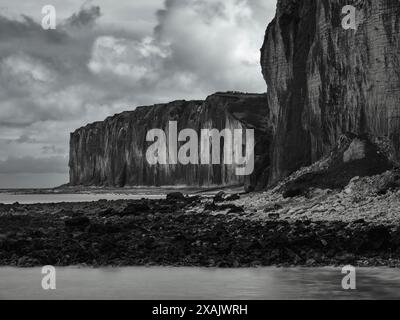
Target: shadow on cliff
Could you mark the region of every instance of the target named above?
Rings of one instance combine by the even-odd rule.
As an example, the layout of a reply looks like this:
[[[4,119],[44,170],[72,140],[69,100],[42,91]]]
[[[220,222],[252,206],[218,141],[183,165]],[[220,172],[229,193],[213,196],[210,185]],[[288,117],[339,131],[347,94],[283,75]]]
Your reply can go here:
[[[312,188],[327,189],[344,189],[353,178],[371,176],[377,175],[394,168],[395,164],[391,162],[389,155],[385,153],[379,145],[372,142],[368,136],[359,136],[349,133],[342,136],[331,154],[320,161],[309,167],[300,170],[287,179],[281,190],[285,198],[306,195]]]

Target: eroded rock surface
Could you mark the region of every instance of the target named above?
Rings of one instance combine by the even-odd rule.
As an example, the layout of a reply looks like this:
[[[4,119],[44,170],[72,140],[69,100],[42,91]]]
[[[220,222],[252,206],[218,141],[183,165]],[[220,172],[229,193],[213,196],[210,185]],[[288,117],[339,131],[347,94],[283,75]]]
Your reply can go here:
[[[267,117],[268,112],[266,96],[262,94],[218,93],[209,97],[204,101],[179,101],[147,107],[140,107],[135,110],[122,113],[109,118],[102,122],[93,123],[72,133],[70,143],[70,185],[85,185],[112,186],[117,187],[130,186],[229,186],[242,184],[257,185],[258,180],[262,187],[268,179],[269,159],[269,143],[271,139],[271,128]],[[200,129],[232,130],[239,129],[255,129],[255,170],[252,176],[247,178],[241,177],[236,174],[234,165],[224,165],[223,159],[220,165],[184,165],[180,164],[160,165],[150,165],[146,158],[146,152],[151,143],[146,141],[147,131],[154,129],[164,129],[168,139],[169,121],[178,121],[178,132],[184,129],[194,129],[200,138]],[[223,154],[223,138],[220,149]]]
[[[327,1],[307,0],[278,0],[276,18],[268,26],[262,51],[261,62],[264,76],[268,86],[268,100],[275,137],[273,146],[271,180],[276,181],[290,174],[303,166],[309,165],[329,153],[343,133],[350,132],[357,135],[370,134],[374,139],[385,141],[389,148],[393,159],[400,159],[400,2],[393,0],[359,1],[355,0],[331,0]],[[357,30],[345,30],[342,26],[342,8],[347,5],[356,6]]]

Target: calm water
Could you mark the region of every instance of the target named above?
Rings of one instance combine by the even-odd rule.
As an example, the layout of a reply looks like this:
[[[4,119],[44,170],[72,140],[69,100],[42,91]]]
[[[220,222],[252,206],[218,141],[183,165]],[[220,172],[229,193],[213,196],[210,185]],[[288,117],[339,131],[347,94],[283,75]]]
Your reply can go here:
[[[165,195],[158,194],[154,194],[140,193],[135,194],[101,193],[79,194],[20,194],[4,193],[0,193],[0,203],[11,204],[17,202],[21,204],[46,203],[74,202],[88,202],[97,201],[102,199],[109,200],[136,200],[144,198],[151,199],[159,199],[165,197]]]
[[[199,300],[210,299],[325,299],[400,299],[400,270],[386,269],[358,269],[357,274],[357,291],[346,292],[341,289],[341,270],[332,268],[304,269],[285,269],[271,268],[249,269],[211,269],[189,268],[166,268],[162,267],[150,268],[135,267],[129,268],[110,268],[98,269],[69,267],[71,268],[57,268],[57,291],[45,291],[41,289],[41,268],[20,269],[19,268],[0,268],[0,299],[154,299],[158,300],[193,299]]]

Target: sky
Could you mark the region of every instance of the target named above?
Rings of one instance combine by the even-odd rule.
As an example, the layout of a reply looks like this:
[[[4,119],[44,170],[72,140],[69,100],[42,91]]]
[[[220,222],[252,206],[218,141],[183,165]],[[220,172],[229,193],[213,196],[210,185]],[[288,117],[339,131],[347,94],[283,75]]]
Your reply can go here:
[[[249,92],[266,92],[266,85],[262,77],[260,65],[260,50],[267,25],[275,13],[276,0],[95,0],[91,1],[71,0],[1,0],[0,5],[0,188],[28,188],[54,187],[68,182],[68,161],[70,132],[89,123],[102,120],[119,112],[133,110],[138,106],[167,102],[179,99],[203,99],[214,92],[233,90]],[[57,25],[55,30],[43,30],[41,23],[43,18],[42,7],[49,4],[54,5]]]

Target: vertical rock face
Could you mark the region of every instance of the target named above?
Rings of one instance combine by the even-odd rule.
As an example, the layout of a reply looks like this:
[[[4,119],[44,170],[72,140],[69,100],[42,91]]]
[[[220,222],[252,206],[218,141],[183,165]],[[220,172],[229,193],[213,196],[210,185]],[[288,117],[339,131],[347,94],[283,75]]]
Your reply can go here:
[[[139,107],[134,111],[121,113],[103,121],[87,125],[71,134],[70,145],[70,185],[124,186],[226,186],[246,183],[256,185],[258,181],[267,181],[269,162],[268,144],[271,138],[271,130],[268,118],[267,100],[265,95],[258,95],[231,93],[219,93],[209,97],[204,101],[179,101],[147,107]],[[146,136],[149,130],[156,129],[164,129],[168,140],[169,121],[178,121],[178,132],[184,129],[194,129],[200,138],[200,129],[216,129],[220,131],[224,129],[255,129],[256,151],[256,167],[253,175],[247,178],[236,176],[234,165],[181,165],[150,165],[146,158],[146,151],[152,143],[146,141]],[[223,138],[220,149],[223,154]]]
[[[278,0],[276,18],[269,24],[265,37],[261,58],[263,74],[268,86],[268,102],[274,134],[274,138],[271,163],[271,180],[275,181],[306,165],[318,160],[333,147],[342,133],[366,134],[389,145],[392,157],[398,160],[400,156],[400,0],[331,0],[327,1],[311,0]],[[345,30],[342,26],[342,8],[347,5],[353,5],[356,9],[357,30]]]

